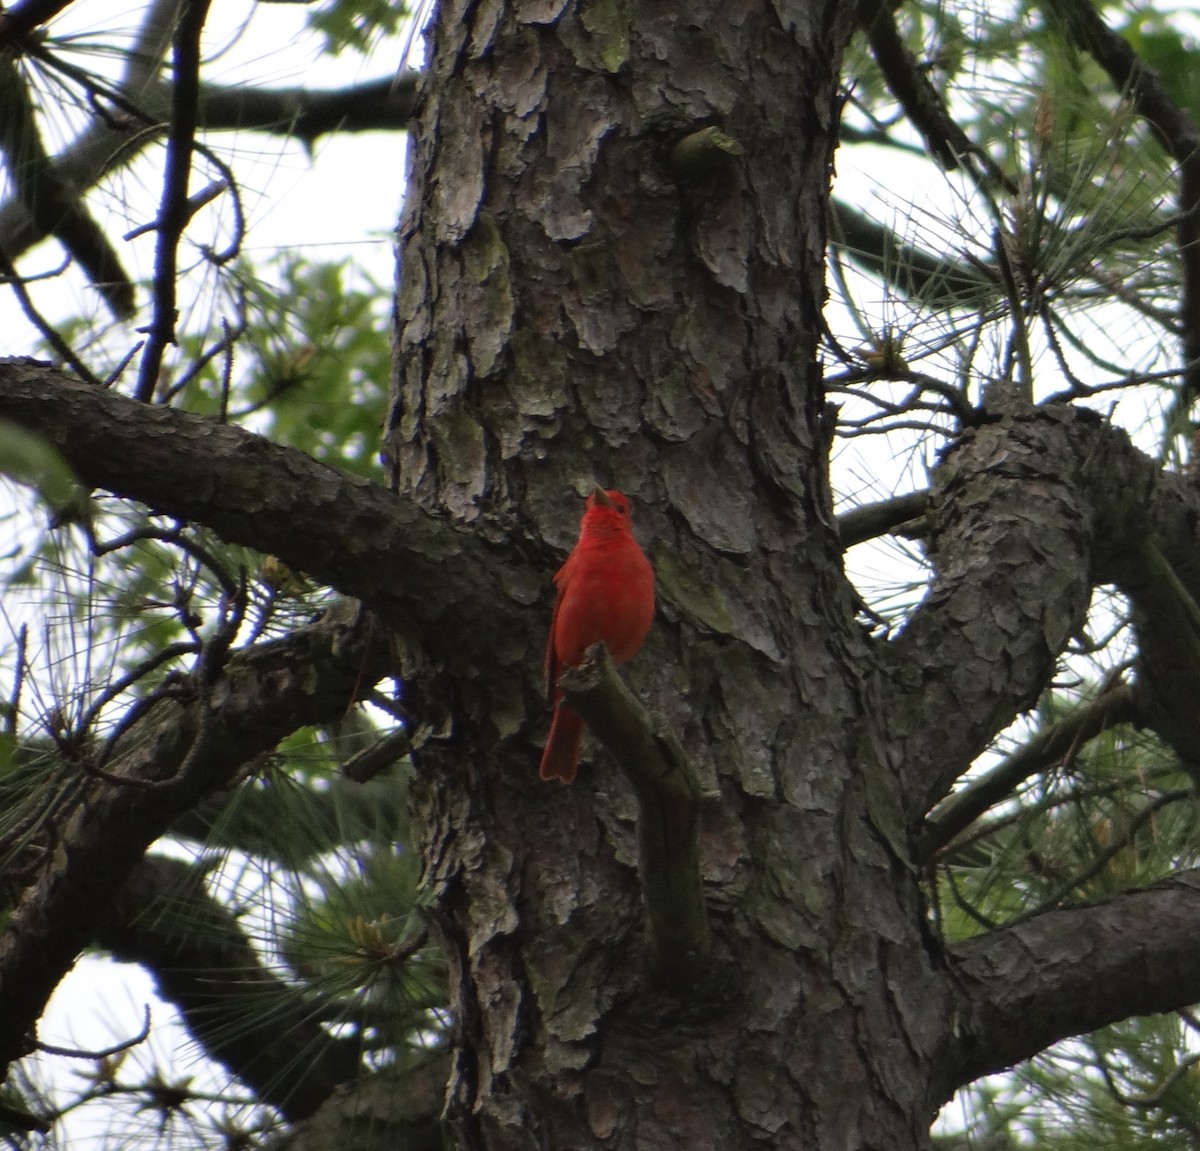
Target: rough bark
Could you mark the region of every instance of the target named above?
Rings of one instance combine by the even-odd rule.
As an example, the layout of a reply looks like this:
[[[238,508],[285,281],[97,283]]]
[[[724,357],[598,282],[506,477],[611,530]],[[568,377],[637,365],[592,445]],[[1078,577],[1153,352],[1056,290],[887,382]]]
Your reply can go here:
[[[917,886],[908,868],[896,774],[888,767],[870,654],[855,625],[824,482],[828,432],[817,366],[829,153],[836,124],[836,65],[850,30],[848,10],[760,6],[696,9],[445,5],[437,22],[433,69],[418,117],[399,297],[399,371],[391,445],[400,491],[467,524],[490,512],[517,533],[565,544],[579,512],[571,493],[594,479],[632,492],[657,570],[663,611],[631,675],[714,783],[704,840],[718,955],[708,986],[680,999],[646,985],[628,796],[610,766],[599,765],[572,789],[546,789],[533,778],[534,749],[491,717],[494,675],[465,709],[456,689],[456,741],[421,757],[418,823],[449,957],[460,1048],[448,1108],[464,1146],[775,1146],[922,1145],[933,1110],[918,1068],[932,1053],[946,992],[924,943]],[[679,143],[712,124],[737,144],[699,178],[672,165]],[[429,692],[450,694],[432,661],[424,670]]]
[[[1074,578],[1057,584],[1058,599],[1021,577],[1010,594],[1002,575],[1014,568],[1061,570],[1038,523],[1080,525],[1069,546],[1089,563],[1087,581],[1121,584],[1150,622],[1143,654],[1181,629],[1138,556],[1150,537],[1195,597],[1200,493],[1189,477],[1166,474],[1100,418],[1066,409],[1030,413],[972,434],[945,460],[925,529],[939,563],[934,589],[901,640],[873,647],[847,628],[837,655],[862,670],[853,722],[829,721],[812,690],[800,706],[777,705],[795,719],[770,741],[748,729],[766,712],[736,678],[754,663],[702,621],[695,587],[660,581],[663,605],[649,656],[634,662],[634,686],[672,719],[699,764],[720,764],[704,814],[703,859],[723,976],[684,1004],[643,985],[632,802],[610,767],[597,767],[572,789],[549,789],[535,782],[537,703],[512,719],[532,695],[548,600],[536,611],[524,549],[487,546],[397,497],[238,430],[78,384],[43,366],[0,364],[0,415],[51,437],[83,479],[271,550],[296,567],[319,561],[322,578],[369,593],[401,625],[428,616],[410,637],[425,670],[450,659],[438,625],[456,613],[490,640],[524,634],[521,655],[475,638],[470,654],[494,679],[457,685],[453,736],[420,759],[426,777],[420,806],[434,886],[442,893],[447,940],[458,945],[461,1036],[459,1100],[469,1051],[478,1051],[496,1107],[521,1112],[503,1092],[521,1087],[547,1138],[597,1139],[596,1131],[648,1131],[678,1121],[717,1140],[774,1124],[783,1146],[801,1123],[798,1145],[825,1146],[864,1123],[863,1093],[887,1083],[892,1107],[908,1093],[907,1140],[919,1146],[923,1124],[952,1087],[1125,1012],[1181,1006],[1198,995],[1179,965],[1189,948],[1190,879],[1089,911],[1056,912],[956,947],[946,958],[926,936],[906,844],[925,801],[941,787],[920,785],[921,769],[970,758],[964,741],[943,752],[935,734],[919,746],[909,714],[929,702],[896,668],[908,644],[910,665],[951,666],[938,652],[963,643],[955,622],[963,563],[1000,598],[969,622],[975,644],[1019,647],[1079,601]],[[994,549],[974,548],[972,506],[1023,480],[1036,498]],[[30,893],[31,921],[70,927],[59,966],[85,938],[48,889]],[[1001,715],[985,696],[965,695],[955,719],[981,732],[1020,704],[1015,692]],[[116,816],[102,803],[89,811],[92,852],[122,840]],[[776,789],[749,791],[743,759],[766,747]],[[861,1052],[903,1053],[908,1071],[867,1065]],[[275,698],[266,691],[239,725],[257,732]],[[485,701],[495,726],[478,736],[466,722]],[[528,696],[504,684],[521,658],[530,682]],[[1088,966],[1079,944],[1103,931],[1104,949]],[[917,781],[907,796],[894,788],[901,770]],[[509,1129],[501,1122],[485,1136],[505,1146]],[[903,1037],[872,1031],[882,1019],[901,1028]],[[883,690],[868,682],[873,666],[887,673]],[[830,1051],[857,1053],[830,1071]],[[462,599],[468,582],[486,612]],[[660,562],[671,554],[661,539],[651,548]],[[897,1121],[877,1120],[894,1141]],[[688,694],[685,669],[703,689]],[[718,558],[713,579],[732,571]]]
[[[962,993],[952,1027],[945,1030],[945,1052],[939,1064],[946,1077],[943,1094],[984,1074],[995,1072],[1035,1054],[1068,1033],[1082,1033],[1134,1015],[1164,1012],[1200,1000],[1200,970],[1194,960],[1200,943],[1200,872],[1190,870],[1147,889],[1125,893],[1102,905],[1050,911],[1022,924],[960,943],[951,949],[952,971]]]
[[[1139,544],[1156,472],[1094,418],[1065,409],[1013,414],[966,437],[940,469],[930,523],[933,588],[898,642],[885,649],[855,630],[825,492],[827,440],[816,352],[836,62],[849,28],[835,9],[642,10],[493,3],[443,6],[416,130],[397,307],[399,346],[390,449],[400,492],[467,525],[491,516],[513,534],[564,544],[579,507],[563,495],[597,481],[633,491],[658,572],[662,607],[655,633],[630,674],[712,781],[705,864],[717,941],[712,983],[682,999],[653,993],[645,981],[627,793],[604,760],[569,791],[538,787],[529,769],[534,752],[493,714],[492,673],[467,700],[434,658],[421,669],[428,698],[456,708],[455,740],[421,756],[418,825],[452,971],[459,1050],[447,1108],[465,1146],[719,1146],[767,1140],[777,1147],[918,1146],[956,1076],[946,1052],[961,992],[941,947],[928,938],[908,846],[917,823],[993,736],[1043,691],[1103,572],[1120,574],[1110,539]],[[681,143],[714,124],[729,142],[699,178],[678,164]],[[1083,994],[1038,1039],[1096,1017]]]
[[[477,533],[467,533],[367,481],[238,429],[165,407],[139,404],[116,392],[89,386],[33,360],[0,360],[0,416],[39,434],[61,453],[80,483],[148,504],[156,513],[206,523],[224,538],[282,558],[292,567],[373,605],[387,623],[412,641],[425,643],[449,659],[470,657],[479,645],[512,646],[515,637],[489,624],[490,547]],[[536,601],[546,563],[524,564],[515,556],[505,569],[506,586],[516,600]]]

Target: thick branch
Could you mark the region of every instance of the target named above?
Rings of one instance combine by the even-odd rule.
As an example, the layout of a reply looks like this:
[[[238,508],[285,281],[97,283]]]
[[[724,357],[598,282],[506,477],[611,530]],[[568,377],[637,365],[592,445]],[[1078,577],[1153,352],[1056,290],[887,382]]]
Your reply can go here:
[[[159,994],[176,1006],[196,1043],[290,1121],[313,1114],[339,1083],[354,1078],[358,1065],[358,1044],[353,1040],[334,1040],[315,1019],[311,1004],[299,991],[266,968],[245,935],[238,917],[205,890],[202,869],[195,864],[159,856],[146,856],[135,866],[98,933],[97,943],[120,960],[141,964],[154,977]]]
[[[939,799],[999,730],[1037,701],[1069,636],[1080,631],[1090,596],[1090,547],[1095,516],[1071,438],[1064,427],[1099,420],[1067,410],[1053,418],[1032,411],[1026,419],[985,426],[966,436],[937,474],[930,522],[934,532],[929,554],[936,573],[926,597],[889,650],[889,709],[905,743],[904,765],[915,817],[922,815]]]
[[[1156,462],[1135,449],[1124,433],[1084,410],[1056,405],[968,433],[938,471],[930,521],[935,578],[928,594],[890,650],[891,712],[907,731],[905,768],[910,774],[914,807],[937,802],[985,744],[1048,685],[1057,656],[1081,623],[1091,587],[1113,583],[1130,598],[1138,651],[1135,697],[1139,720],[1169,741],[1186,765],[1200,763],[1200,724],[1194,702],[1200,691],[1200,489],[1190,476],[1162,472]]]
[[[1138,639],[1138,698],[1145,723],[1159,733],[1179,755],[1183,766],[1195,777],[1200,775],[1200,716],[1196,709],[1197,686],[1200,682],[1200,610],[1193,592],[1185,585],[1155,540],[1144,540],[1137,552],[1133,602],[1133,620]]]
[[[1140,891],[1125,893],[1100,906],[1052,911],[1018,925],[959,943],[949,950],[962,997],[955,1026],[945,1029],[949,1042],[939,1062],[942,1069],[941,1098],[948,1098],[955,1088],[1032,1056],[1067,1036],[1085,1033],[1129,1016],[1165,1012],[1200,1001],[1200,872],[1192,870]]]
[[[398,629],[420,637],[447,663],[464,658],[482,642],[496,642],[498,626],[510,625],[524,650],[529,621],[503,609],[515,601],[530,604],[543,595],[545,564],[532,567],[514,561],[502,575],[508,596],[497,595],[496,558],[480,541],[376,485],[236,427],[158,405],[144,405],[30,361],[0,360],[0,416],[44,437],[58,449],[81,483],[144,503],[156,512],[209,526],[224,538],[282,558],[288,565],[365,602]]]
[[[219,672],[203,668],[181,684],[177,693],[156,703],[123,733],[103,779],[87,779],[81,800],[57,828],[55,850],[22,896],[0,941],[0,1077],[12,1060],[21,1056],[51,993],[77,956],[95,937],[117,893],[146,850],[178,816],[208,792],[226,784],[243,763],[271,747],[301,725],[332,720],[368,691],[388,667],[379,629],[352,604],[345,602],[316,624],[296,630],[287,639],[261,644],[232,656]]]
[[[1179,756],[1183,766],[1196,776],[1200,770],[1200,715],[1195,702],[1200,692],[1200,545],[1200,488],[1191,475],[1160,472],[1146,461],[1147,475],[1131,481],[1128,491],[1111,491],[1106,514],[1120,524],[1128,508],[1143,514],[1124,530],[1104,525],[1098,535],[1097,582],[1112,582],[1129,598],[1137,646],[1135,697],[1141,723],[1155,731]]]

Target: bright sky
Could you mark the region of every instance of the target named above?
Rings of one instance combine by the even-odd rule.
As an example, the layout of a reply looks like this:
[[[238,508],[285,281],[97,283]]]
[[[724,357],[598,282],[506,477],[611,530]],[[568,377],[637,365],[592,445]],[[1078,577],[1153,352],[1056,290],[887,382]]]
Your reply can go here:
[[[398,219],[403,182],[405,137],[398,133],[362,134],[318,140],[314,155],[280,137],[220,134],[209,141],[228,158],[243,182],[247,219],[246,253],[262,262],[277,249],[302,247],[315,259],[350,259],[387,293],[394,267],[392,232]],[[405,45],[401,40],[381,45],[370,58],[322,59],[317,38],[304,30],[306,7],[300,4],[213,0],[208,26],[207,50],[220,56],[207,78],[218,83],[252,82],[264,86],[339,87],[396,73]],[[129,1064],[151,1068],[149,1055],[185,1045],[186,1034],[171,1022],[173,1011],[155,997],[151,978],[139,968],[89,956],[82,958],[57,991],[41,1024],[40,1039],[53,1045],[97,1049],[138,1035],[146,1006],[151,1008],[153,1029],[149,1047],[131,1052]],[[108,230],[117,233],[152,216],[158,193],[154,170],[143,162],[91,200],[99,212],[119,222]],[[0,293],[0,355],[36,354],[38,336],[7,291]],[[95,33],[94,20],[103,16],[105,35],[123,25],[112,4],[75,3],[50,25],[54,35]],[[102,1102],[67,1116],[63,1128],[66,1147],[100,1148],[107,1105]],[[53,320],[94,307],[94,293],[78,294],[79,281],[71,277],[69,290],[60,281],[38,289],[38,304]],[[185,1048],[168,1062],[195,1078],[194,1087],[223,1090],[228,1078]],[[125,245],[121,253],[134,277],[147,276],[153,257],[153,236]],[[91,1061],[40,1060],[40,1076],[52,1073],[67,1099],[83,1084],[60,1079],[66,1066],[86,1075]],[[59,265],[62,255],[51,240],[18,262],[24,274]],[[10,554],[17,542],[14,520],[4,515],[13,492],[0,484],[0,554]],[[134,29],[142,9],[130,3],[124,25]],[[8,627],[0,622],[0,657],[11,643]],[[14,623],[23,613],[11,597],[4,607]],[[124,203],[113,203],[112,188],[130,195]],[[153,1118],[146,1117],[146,1143],[152,1143]],[[192,190],[207,181],[193,179]]]
[[[247,219],[246,255],[260,262],[279,249],[305,248],[317,259],[350,259],[385,289],[393,277],[392,231],[398,219],[403,182],[405,137],[397,132],[322,138],[310,158],[303,147],[278,137],[214,132],[208,140],[232,165],[240,178]],[[404,43],[396,40],[379,46],[368,60],[356,55],[335,60],[319,56],[320,38],[305,30],[306,5],[214,0],[206,27],[207,79],[218,84],[255,83],[261,86],[338,87],[389,76],[398,71]],[[156,169],[162,150],[150,150],[153,158],[108,181],[90,199],[94,213],[117,236],[153,217],[159,196]],[[71,273],[33,288],[40,308],[51,319],[83,312],[100,315],[94,292]],[[81,50],[100,36],[89,22],[100,13],[95,4],[71,4],[50,26],[54,36],[76,36],[80,51],[67,54],[72,62],[95,69],[99,57]],[[7,292],[0,295],[0,354],[31,353],[39,337]],[[117,245],[132,277],[145,283],[153,263],[154,235]],[[57,267],[63,260],[57,244],[49,240],[21,259],[19,267],[26,276]],[[130,5],[124,23],[106,4],[104,35],[127,41],[137,22],[142,7]],[[224,239],[211,233],[212,215],[228,220],[227,205],[218,204],[214,211],[198,216],[185,239],[201,243]],[[60,115],[50,125],[58,147],[81,123],[66,124]],[[210,176],[194,173],[190,190],[205,186]],[[44,103],[51,108],[57,92],[45,89]],[[186,245],[180,256],[181,268],[189,262]],[[138,298],[144,310],[147,294],[143,286]]]

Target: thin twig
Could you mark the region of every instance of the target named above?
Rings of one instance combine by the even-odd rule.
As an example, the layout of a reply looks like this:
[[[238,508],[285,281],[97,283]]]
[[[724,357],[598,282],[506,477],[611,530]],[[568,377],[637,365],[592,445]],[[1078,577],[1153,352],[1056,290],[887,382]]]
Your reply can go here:
[[[88,383],[99,385],[100,381],[75,353],[73,349],[54,327],[39,312],[25,286],[25,281],[4,252],[0,249],[0,273],[13,288],[25,316],[39,332],[63,363],[70,367],[81,379]]]
[[[1187,409],[1200,390],[1200,222],[1196,216],[1200,205],[1200,128],[1187,109],[1178,104],[1158,74],[1143,61],[1125,39],[1108,27],[1092,0],[1050,0],[1049,9],[1061,19],[1071,39],[1095,59],[1120,94],[1129,96],[1138,112],[1154,130],[1180,169],[1177,245],[1182,269],[1182,287],[1179,310],[1186,358],[1191,366],[1186,385]]]
[[[175,340],[176,308],[176,276],[178,247],[189,218],[188,187],[196,129],[200,63],[200,38],[210,0],[184,0],[174,35],[172,53],[173,74],[171,123],[168,137],[162,199],[157,220],[158,234],[153,282],[153,314],[141,363],[134,398],[147,403],[153,399],[167,345]]]
[[[226,595],[233,596],[237,590],[237,581],[210,550],[185,534],[181,527],[173,530],[144,525],[105,542],[91,538],[91,554],[99,557],[139,542],[151,541],[164,543],[183,551],[212,573]]]
[[[28,625],[23,623],[19,628],[16,640],[15,664],[12,689],[4,718],[4,733],[10,736],[15,736],[17,729],[17,720],[20,708],[20,702],[26,669],[28,630]]]
[[[1081,872],[1071,875],[1036,906],[1005,923],[1005,927],[1012,927],[1036,917],[1046,910],[1057,906],[1073,891],[1100,874],[1108,864],[1130,845],[1134,832],[1147,822],[1152,821],[1159,811],[1171,804],[1185,800],[1194,802],[1195,792],[1191,786],[1166,791],[1152,798],[1145,807],[1131,818],[1123,834],[1116,838]]]
[[[1077,709],[1062,721],[1035,735],[1033,739],[986,773],[946,799],[928,817],[918,841],[918,859],[928,859],[950,842],[993,805],[1006,797],[1029,776],[1072,754],[1077,747],[1115,725],[1132,721],[1137,715],[1133,692],[1129,685],[1119,684],[1103,691],[1091,702]]]

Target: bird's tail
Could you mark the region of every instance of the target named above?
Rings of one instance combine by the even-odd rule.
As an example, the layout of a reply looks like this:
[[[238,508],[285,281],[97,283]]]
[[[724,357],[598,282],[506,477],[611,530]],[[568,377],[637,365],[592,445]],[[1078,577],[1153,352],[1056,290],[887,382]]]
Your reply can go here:
[[[560,703],[554,709],[550,732],[540,764],[539,775],[543,781],[557,779],[570,784],[576,776],[583,732],[583,721],[577,712]]]

